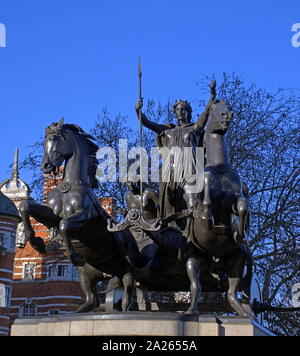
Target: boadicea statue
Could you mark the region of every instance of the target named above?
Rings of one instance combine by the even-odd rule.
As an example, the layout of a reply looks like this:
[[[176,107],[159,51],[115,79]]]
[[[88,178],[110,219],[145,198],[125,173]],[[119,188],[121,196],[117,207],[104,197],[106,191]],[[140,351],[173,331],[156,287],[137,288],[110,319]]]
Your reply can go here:
[[[80,278],[80,284],[87,301],[76,311],[85,313],[97,307],[96,282],[114,277],[121,281],[124,291],[121,310],[126,311],[130,306],[134,282],[139,281],[147,290],[183,291],[191,289],[192,301],[189,313],[196,312],[198,298],[203,290],[218,291],[222,282],[218,276],[219,272],[227,273],[229,284],[228,299],[233,310],[242,316],[247,314],[236,297],[237,290],[242,290],[248,295],[251,270],[248,270],[248,279],[241,283],[245,266],[250,264],[247,258],[243,221],[247,212],[247,205],[242,196],[238,175],[230,167],[223,138],[231,117],[229,110],[224,103],[214,101],[215,82],[211,86],[212,94],[211,101],[205,113],[196,124],[188,123],[189,118],[178,112],[178,118],[186,123],[181,126],[160,131],[161,143],[165,139],[167,144],[174,139],[185,138],[187,145],[195,139],[187,139],[198,134],[204,136],[207,147],[207,171],[205,177],[204,199],[199,196],[192,205],[190,200],[186,200],[182,210],[176,209],[174,214],[168,215],[167,211],[156,220],[147,221],[141,213],[141,207],[132,196],[137,196],[136,192],[128,195],[127,204],[130,211],[122,224],[115,224],[102,208],[93,190],[97,186],[96,173],[97,164],[96,153],[98,149],[93,138],[76,125],[66,124],[62,120],[49,126],[46,130],[42,168],[45,174],[58,173],[59,167],[64,164],[63,180],[48,196],[47,206],[28,200],[23,202],[20,209],[26,236],[32,247],[41,253],[45,253],[45,246],[43,240],[36,236],[30,222],[30,216],[49,228],[57,228],[65,243],[67,256],[77,268]],[[189,235],[182,234],[181,230],[167,225],[184,217],[188,217],[192,223]],[[151,215],[157,201],[157,195],[149,193],[149,197],[144,197],[146,214],[148,213],[147,204],[152,204]],[[231,185],[224,192],[223,178],[231,181]],[[210,140],[219,140],[218,152]],[[211,210],[212,201],[217,203],[216,213]],[[240,217],[240,222],[232,223],[232,216]],[[166,187],[162,187],[162,195],[166,194]],[[208,119],[205,135],[203,130]],[[159,203],[167,200],[159,198]]]
[[[191,291],[191,304],[187,312],[196,314],[199,299],[203,291],[226,292],[230,308],[227,312],[236,312],[240,317],[271,309],[259,303],[251,305],[250,287],[252,276],[252,262],[247,243],[247,232],[249,228],[249,214],[248,203],[238,173],[231,167],[224,138],[233,115],[225,102],[215,100],[215,81],[211,85],[211,99],[204,113],[195,125],[190,122],[190,107],[182,102],[174,106],[179,121],[177,126],[153,125],[142,115],[143,123],[158,133],[160,144],[171,146],[175,143],[183,145],[205,145],[206,161],[204,180],[204,189],[200,194],[192,196],[182,194],[183,183],[180,187],[173,182],[162,184],[160,194],[146,189],[143,193],[139,186],[130,185],[126,201],[129,212],[124,221],[118,225],[103,209],[94,191],[98,184],[96,173],[98,162],[96,158],[97,146],[93,137],[74,124],[65,124],[63,119],[46,128],[42,169],[45,174],[56,174],[64,163],[63,181],[48,194],[47,205],[42,205],[30,200],[25,201],[19,206],[26,237],[32,247],[42,254],[46,253],[44,241],[36,236],[30,222],[30,216],[50,229],[57,228],[65,243],[67,256],[77,268],[80,278],[80,285],[86,297],[85,302],[76,312],[87,312],[95,309],[99,304],[96,292],[97,282],[104,280],[115,280],[123,286],[122,311],[129,311],[136,281],[145,289],[160,291]],[[177,229],[171,224],[187,217],[190,226],[189,230],[177,224]],[[243,304],[237,297],[237,291],[243,292],[244,298]],[[181,199],[185,204],[177,206],[177,199]],[[174,198],[171,204],[169,194],[171,189]],[[136,109],[140,111],[142,102],[140,100]],[[244,278],[244,269],[248,272]],[[208,312],[215,312],[209,308]]]

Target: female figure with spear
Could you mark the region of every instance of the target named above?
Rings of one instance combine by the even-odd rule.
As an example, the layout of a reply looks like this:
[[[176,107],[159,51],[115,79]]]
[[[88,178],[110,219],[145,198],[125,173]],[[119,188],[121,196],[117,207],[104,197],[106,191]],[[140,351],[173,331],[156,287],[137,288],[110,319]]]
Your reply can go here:
[[[160,196],[159,201],[160,217],[165,218],[182,211],[194,207],[201,191],[197,191],[190,189],[191,185],[191,176],[194,172],[186,167],[191,167],[195,169],[197,165],[195,152],[197,147],[203,147],[203,142],[204,130],[208,117],[210,108],[216,97],[216,81],[211,81],[210,86],[211,97],[205,110],[199,117],[196,123],[192,123],[192,108],[188,102],[180,100],[175,103],[173,109],[178,122],[177,125],[170,124],[164,125],[150,121],[142,111],[143,103],[143,99],[141,95],[135,107],[137,115],[141,124],[157,134],[157,143],[159,148],[166,148],[169,153],[168,161],[168,165],[163,168],[162,179],[160,185]],[[184,218],[176,221],[174,227],[179,228],[186,236],[188,233],[188,220]]]

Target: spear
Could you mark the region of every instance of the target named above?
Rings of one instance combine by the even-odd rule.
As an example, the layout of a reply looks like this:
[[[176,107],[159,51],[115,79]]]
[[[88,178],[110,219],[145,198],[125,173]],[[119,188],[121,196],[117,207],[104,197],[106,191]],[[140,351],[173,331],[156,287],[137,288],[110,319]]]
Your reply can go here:
[[[143,216],[143,175],[142,168],[143,166],[142,159],[143,149],[142,151],[143,145],[143,134],[142,115],[142,111],[140,108],[139,112],[140,130],[140,186],[141,206],[141,213]],[[143,99],[142,94],[142,73],[141,60],[139,56],[138,70],[139,86],[139,99],[141,100]]]

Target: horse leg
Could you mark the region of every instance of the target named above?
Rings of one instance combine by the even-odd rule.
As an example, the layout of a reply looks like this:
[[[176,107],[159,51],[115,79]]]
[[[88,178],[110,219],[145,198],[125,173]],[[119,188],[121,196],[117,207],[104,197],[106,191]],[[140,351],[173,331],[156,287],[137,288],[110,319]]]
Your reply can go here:
[[[64,241],[66,249],[67,254],[72,263],[76,266],[81,266],[81,267],[85,264],[85,260],[82,255],[78,254],[75,250],[71,240],[72,240],[72,236],[77,229],[77,231],[83,228],[83,224],[82,222],[86,219],[84,215],[82,213],[78,213],[68,218],[64,219],[61,220],[59,224],[59,231]]]
[[[212,231],[211,230],[214,224],[214,221],[211,209],[212,205],[211,192],[211,184],[213,179],[213,175],[211,172],[207,171],[204,174],[204,198],[202,203],[202,207],[200,215],[201,221],[202,230],[208,231]]]
[[[251,294],[251,287],[253,276],[253,262],[252,258],[251,253],[248,247],[245,248],[246,260],[247,273],[246,275],[243,279],[242,284],[243,288],[243,292],[244,298],[250,302]]]
[[[97,306],[96,285],[99,280],[103,277],[102,273],[94,268],[90,265],[86,263],[84,266],[77,266],[77,270],[79,274],[80,278],[80,286],[82,290],[85,295],[85,303],[81,306],[74,312],[78,313],[83,313],[88,312],[92,310]]]
[[[44,254],[46,253],[45,249],[45,245],[44,241],[40,237],[36,237],[30,221],[30,216],[50,229],[54,227],[58,228],[59,223],[61,219],[53,213],[52,209],[46,206],[38,204],[35,202],[30,200],[26,200],[21,203],[19,211],[24,225],[26,239],[30,242],[31,246],[40,253]]]
[[[201,294],[202,288],[200,282],[200,261],[195,258],[189,258],[186,265],[187,271],[188,276],[190,280],[191,302],[190,306],[186,313],[187,314],[195,314],[197,311],[197,306],[200,294]]]
[[[203,218],[207,219],[211,217],[211,213],[210,209],[212,205],[211,197],[210,192],[210,187],[213,176],[211,172],[208,171],[204,173],[204,192],[203,207],[203,211],[204,215]]]
[[[232,308],[236,311],[239,316],[243,317],[247,317],[248,315],[237,298],[237,294],[243,277],[244,267],[245,269],[246,262],[244,254],[242,250],[239,250],[230,256],[230,260],[227,265],[228,276],[229,286],[227,297],[228,301]]]
[[[235,215],[239,216],[239,225],[237,229],[235,227],[234,235],[234,239],[236,243],[241,243],[246,237],[246,232],[247,218],[249,215],[249,205],[248,201],[244,195],[243,188],[240,178],[237,173],[233,172],[229,172],[228,174],[224,174],[222,181],[225,186],[229,183],[231,184],[231,188],[233,195],[233,200],[234,202],[232,206],[232,211]]]
[[[236,311],[239,316],[243,317],[247,317],[248,315],[237,298],[237,294],[239,286],[240,286],[241,278],[229,278],[229,288],[227,297],[230,304],[232,308]]]
[[[247,200],[243,197],[239,197],[237,201],[237,210],[239,217],[240,221],[239,222],[239,228],[237,234],[237,235],[235,238],[236,242],[239,242],[244,240],[246,236],[246,232],[245,234],[246,228],[246,218],[249,211],[249,205]]]
[[[194,220],[192,223],[191,236],[188,238],[191,240],[195,239],[201,247],[201,242],[206,241],[211,238],[211,234],[214,223],[214,218],[212,212],[211,186],[211,185],[214,178],[213,174],[209,171],[204,172],[204,198],[202,202],[202,206],[197,209],[194,215]]]
[[[124,291],[122,299],[122,311],[124,312],[129,310],[132,301],[133,289],[134,285],[134,281],[133,277],[132,272],[128,272],[123,276],[122,280],[124,288]]]

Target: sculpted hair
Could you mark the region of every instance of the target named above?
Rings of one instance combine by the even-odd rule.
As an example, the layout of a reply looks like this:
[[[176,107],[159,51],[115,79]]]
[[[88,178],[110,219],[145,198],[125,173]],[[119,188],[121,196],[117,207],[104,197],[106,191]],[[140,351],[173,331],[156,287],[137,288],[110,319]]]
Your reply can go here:
[[[84,143],[87,150],[87,154],[89,155],[89,170],[88,172],[90,180],[91,186],[95,189],[99,187],[99,183],[96,177],[96,173],[99,163],[99,162],[96,156],[99,149],[99,146],[95,143],[93,141],[97,140],[92,136],[86,133],[82,128],[77,125],[73,124],[65,124],[64,127],[71,130],[78,135],[83,143]]]

